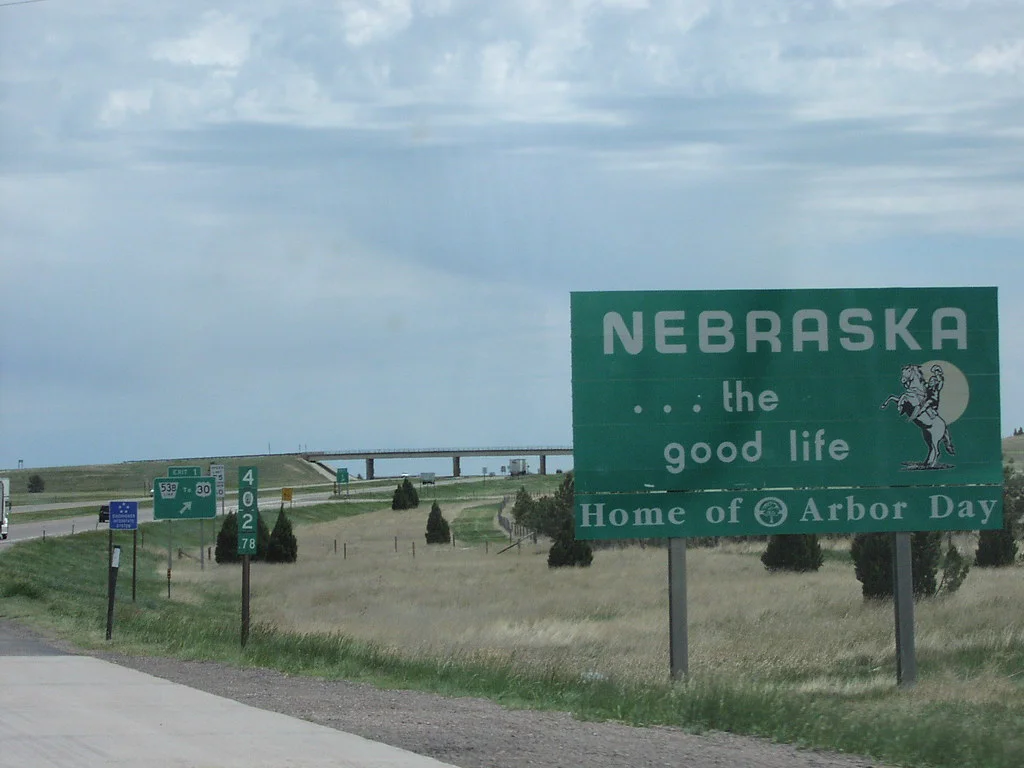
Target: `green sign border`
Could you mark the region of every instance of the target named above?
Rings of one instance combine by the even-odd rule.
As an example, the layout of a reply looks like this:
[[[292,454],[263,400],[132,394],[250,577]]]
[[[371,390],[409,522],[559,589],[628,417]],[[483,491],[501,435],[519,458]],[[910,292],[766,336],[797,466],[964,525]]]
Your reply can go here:
[[[651,291],[574,292],[571,297],[573,420],[577,538],[633,538],[931,530],[997,529],[1002,523],[997,290],[970,288],[807,289],[752,291]],[[808,494],[829,498],[826,508],[851,496],[872,499],[864,516],[800,520]],[[640,525],[632,510],[685,508],[686,524]],[[756,522],[751,510],[767,497],[790,510],[790,517],[777,527]],[[621,525],[585,526],[583,517],[586,503],[622,511]],[[694,518],[723,503],[748,512],[726,526]],[[932,515],[926,511],[932,495],[963,501],[965,514]],[[949,420],[937,437],[921,425],[929,403]],[[871,505],[905,505],[901,519],[870,515]],[[988,515],[966,513],[985,502]]]
[[[257,553],[259,512],[258,505],[258,466],[240,466],[238,470],[239,482],[238,486],[237,547],[237,554],[253,556]],[[251,503],[245,503],[245,493],[252,491]],[[251,523],[243,525],[244,515],[252,515]],[[245,476],[250,473],[249,478]]]
[[[216,515],[216,480],[211,476],[199,477],[173,477],[157,478],[153,480],[154,520],[213,519]],[[160,483],[178,483],[174,500],[163,498],[160,489]],[[196,485],[207,481],[211,487],[211,493],[207,496],[196,496]],[[187,514],[181,514],[181,505],[189,502],[193,505],[187,510]]]

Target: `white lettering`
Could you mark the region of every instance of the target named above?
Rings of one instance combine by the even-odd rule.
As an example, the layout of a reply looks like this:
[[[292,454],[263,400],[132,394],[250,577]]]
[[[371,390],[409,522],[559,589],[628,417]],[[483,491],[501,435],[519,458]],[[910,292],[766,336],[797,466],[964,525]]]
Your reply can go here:
[[[747,352],[752,353],[756,352],[758,343],[763,342],[768,343],[770,351],[774,353],[781,352],[781,343],[779,336],[781,329],[781,321],[777,313],[769,311],[749,311],[746,316]],[[768,327],[764,330],[758,329],[759,321],[768,320]]]
[[[839,322],[840,330],[847,335],[840,339],[841,346],[848,351],[863,351],[871,349],[874,344],[874,332],[869,326],[853,324],[852,320],[862,320],[866,322],[871,320],[872,316],[869,310],[862,308],[844,309],[840,314]],[[849,335],[860,336],[860,340],[855,342]]]
[[[633,511],[634,517],[634,525],[639,527],[642,526],[660,526],[664,523],[661,509],[657,507],[649,508],[638,508]]]
[[[880,502],[872,504],[869,510],[869,513],[872,519],[879,521],[886,519],[890,513],[887,505]]]
[[[669,523],[673,525],[683,525],[685,522],[685,509],[681,507],[672,507],[667,514]]]
[[[793,317],[793,345],[794,351],[803,351],[804,342],[817,342],[819,351],[828,351],[829,346],[828,333],[828,317],[822,310],[814,309],[803,309],[796,312]],[[813,321],[813,328],[809,330],[805,327],[805,321]]]
[[[711,506],[706,511],[706,518],[710,523],[718,525],[724,522],[726,513],[724,508],[719,506]]]
[[[621,527],[626,525],[629,520],[629,516],[626,510],[621,508],[616,508],[611,511],[609,515],[609,523],[615,527]]]
[[[982,525],[987,524],[998,503],[998,500],[978,500],[984,514],[982,521]]]
[[[907,327],[917,312],[917,308],[908,308],[897,322],[896,317],[896,309],[888,308],[885,313],[886,350],[895,350],[897,336],[903,340],[908,349],[915,350],[921,350],[920,345],[909,331]]]
[[[954,507],[952,498],[943,494],[938,494],[930,497],[931,505],[931,510],[930,519],[941,519],[947,517],[952,514]],[[945,507],[945,511],[940,510],[940,503]]]
[[[605,314],[603,322],[604,355],[610,355],[614,353],[614,336],[617,335],[624,349],[631,355],[639,354],[643,347],[643,312],[636,311],[632,313],[633,328],[632,335],[628,330],[621,315],[616,312],[609,312]]]
[[[708,310],[700,313],[698,318],[699,334],[699,346],[701,351],[707,353],[725,353],[731,351],[735,345],[735,338],[732,332],[733,320],[730,312],[719,310]],[[713,341],[713,339],[720,339],[720,341]]]
[[[604,527],[604,503],[598,503],[593,505],[594,509],[591,511],[591,503],[584,503],[581,508],[582,514],[582,518],[581,527]]]
[[[683,321],[685,317],[685,311],[662,311],[655,314],[655,346],[657,351],[662,354],[687,353],[687,344],[680,342],[675,343],[668,341],[669,337],[682,337],[684,333],[683,325],[669,326],[669,322]]]
[[[935,310],[932,317],[932,348],[936,350],[942,349],[943,343],[947,339],[956,341],[958,350],[963,350],[967,348],[967,320],[966,313],[960,308],[946,307]],[[955,320],[954,328],[944,329],[942,321],[947,318],[951,318]]]
[[[816,503],[812,497],[808,499],[804,512],[800,520],[802,522],[806,522],[812,520],[815,522],[823,522],[818,510]]]

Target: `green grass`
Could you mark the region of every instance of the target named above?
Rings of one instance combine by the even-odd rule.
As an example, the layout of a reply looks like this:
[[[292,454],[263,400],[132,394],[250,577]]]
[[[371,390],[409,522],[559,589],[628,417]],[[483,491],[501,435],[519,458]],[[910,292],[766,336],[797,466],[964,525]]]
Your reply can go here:
[[[1004,462],[1012,459],[1018,472],[1024,471],[1024,436],[1010,437],[1004,438],[1002,442],[1002,450]]]
[[[541,669],[469,655],[403,656],[398,650],[336,634],[290,634],[256,621],[246,650],[239,648],[239,586],[232,580],[231,589],[189,579],[172,582],[172,600],[167,599],[166,565],[168,528],[173,529],[173,548],[194,552],[201,542],[199,521],[142,524],[139,537],[138,598],[131,603],[131,532],[114,532],[114,542],[124,547],[113,642],[105,643],[107,531],[16,543],[0,552],[0,616],[17,619],[84,647],[275,668],[293,674],[360,680],[384,686],[490,698],[506,705],[567,711],[585,719],[610,719],[638,725],[674,725],[697,731],[713,729],[756,735],[804,746],[861,754],[895,764],[939,768],[1017,768],[1024,753],[1024,705],[1018,695],[998,705],[963,700],[928,700],[878,684],[877,658],[853,658],[843,667],[827,667],[828,684],[821,684],[822,671],[771,665],[754,669],[696,670],[687,684],[638,683],[616,678],[585,680],[567,674],[560,664]],[[951,645],[920,652],[918,659],[923,682],[950,673],[969,680],[981,670],[996,670],[1011,682],[1019,681],[1024,662],[1022,638],[1009,636],[996,648]],[[561,478],[531,476],[510,481],[496,478],[437,489],[451,492],[450,498],[480,498],[513,493],[524,485],[535,495],[553,492]],[[342,501],[287,511],[295,525],[315,524],[381,509],[380,501]],[[457,541],[472,542],[474,536],[506,538],[490,526],[496,504],[481,504],[464,509],[452,523]],[[205,545],[212,547],[220,521],[205,524]],[[735,630],[756,636],[756,626],[740,623]],[[286,579],[289,567],[258,564],[253,567],[277,569]],[[424,516],[431,501],[418,484]],[[844,550],[827,553],[830,560],[849,558]],[[383,480],[379,487],[394,488],[395,480]],[[266,521],[272,526],[277,513],[270,513]]]
[[[499,509],[499,504],[495,503],[465,508],[451,523],[452,533],[457,543],[469,545],[481,544],[486,541],[493,542],[503,542],[507,541],[507,535],[502,531],[495,528],[494,519]]]
[[[957,768],[1007,768],[1018,766],[1024,738],[1020,728],[1021,707],[1008,702],[1006,707],[930,704],[922,710],[911,705],[882,708],[886,716],[878,717],[878,702],[899,696],[893,691],[867,693],[860,699],[828,693],[796,694],[782,681],[738,679],[713,674],[694,676],[688,684],[637,685],[611,679],[585,681],[565,674],[557,667],[527,673],[511,663],[488,663],[475,658],[407,658],[392,650],[339,635],[287,634],[256,622],[246,650],[240,649],[237,590],[221,591],[194,583],[172,584],[172,600],[167,600],[163,552],[153,547],[151,533],[139,558],[137,601],[131,602],[130,566],[121,568],[113,642],[104,643],[107,535],[102,532],[20,544],[0,557],[0,615],[21,620],[68,638],[81,646],[275,668],[293,674],[368,681],[381,686],[435,691],[449,695],[485,696],[510,706],[569,711],[584,719],[611,719],[639,725],[675,725],[698,731],[710,729],[757,735],[800,745],[851,752],[905,765]],[[183,540],[193,533],[191,524],[176,525]]]
[[[165,476],[168,466],[199,466],[206,472],[210,463],[225,464],[226,489],[237,489],[238,467],[242,465],[259,467],[260,487],[294,486],[325,483],[326,478],[298,457],[262,455],[237,458],[187,458],[152,461],[135,461],[118,464],[2,470],[2,474],[11,479],[11,491],[15,506],[26,504],[54,503],[88,499],[106,499],[112,495],[145,496],[150,489],[154,478]],[[28,478],[37,473],[44,479],[44,492],[31,494],[27,492]]]
[[[12,512],[11,522],[15,524],[65,519],[90,515],[95,516],[98,522],[98,503],[87,506],[36,512],[22,512],[16,511]]]

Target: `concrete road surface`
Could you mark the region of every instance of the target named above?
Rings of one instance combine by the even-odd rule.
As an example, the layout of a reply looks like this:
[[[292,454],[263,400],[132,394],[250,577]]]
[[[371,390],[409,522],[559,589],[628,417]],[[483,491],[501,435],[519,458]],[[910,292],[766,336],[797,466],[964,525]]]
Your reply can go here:
[[[443,768],[448,764],[347,733],[225,699],[94,658],[63,654],[11,623],[0,621],[0,768],[12,768],[283,768]]]

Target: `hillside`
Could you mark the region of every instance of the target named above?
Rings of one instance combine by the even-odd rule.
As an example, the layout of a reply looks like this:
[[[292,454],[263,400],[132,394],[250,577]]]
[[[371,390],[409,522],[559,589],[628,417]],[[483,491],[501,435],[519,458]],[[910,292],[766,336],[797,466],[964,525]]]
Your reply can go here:
[[[12,495],[27,494],[28,477],[37,473],[44,479],[45,489],[42,494],[34,494],[43,502],[54,496],[86,496],[97,493],[121,493],[133,496],[146,494],[155,478],[165,476],[169,466],[200,466],[205,473],[211,463],[224,465],[227,490],[237,488],[238,465],[258,466],[260,486],[265,487],[296,486],[312,484],[325,484],[329,482],[307,462],[295,456],[281,455],[258,455],[245,457],[219,457],[136,461],[114,464],[4,470],[3,474],[11,479]]]
[[[1012,459],[1018,471],[1024,471],[1024,435],[1004,438],[1002,442],[1002,450],[1004,462]]]

